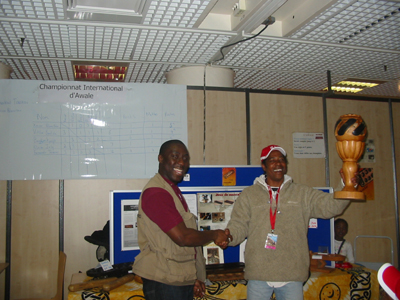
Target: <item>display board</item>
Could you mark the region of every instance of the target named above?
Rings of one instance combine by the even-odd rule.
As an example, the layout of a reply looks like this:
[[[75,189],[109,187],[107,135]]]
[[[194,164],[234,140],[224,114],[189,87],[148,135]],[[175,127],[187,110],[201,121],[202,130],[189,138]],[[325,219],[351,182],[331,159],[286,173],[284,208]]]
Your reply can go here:
[[[203,195],[209,195],[228,194],[228,199],[230,194],[238,194],[246,187],[252,185],[255,178],[263,174],[262,168],[258,166],[191,166],[185,180],[178,184],[188,204],[190,211],[201,218],[202,209],[199,213],[199,201],[201,204]],[[110,191],[110,259],[113,264],[133,261],[140,251],[136,244],[132,241],[137,237],[137,230],[135,216],[138,210],[137,204],[141,194],[141,190],[130,191],[126,190]],[[309,247],[311,251],[318,252],[320,247],[328,247],[331,253],[334,253],[333,234],[333,219],[328,220],[320,219],[313,219],[310,223],[311,227],[309,228],[308,237]],[[223,263],[241,262],[241,247],[239,245],[234,247],[229,247],[223,251]],[[235,185],[226,186],[226,174],[231,174],[234,170],[235,178]],[[221,208],[219,201],[215,199],[215,213],[230,211]],[[333,190],[330,188],[315,188],[331,194]],[[202,230],[205,223],[199,221],[200,225],[198,229]],[[223,217],[227,222],[231,216],[227,214]]]
[[[140,251],[137,244],[134,240],[137,236],[137,226],[135,218],[138,212],[138,208],[131,204],[130,201],[139,200],[141,191],[119,191],[110,191],[110,203],[112,203],[110,210],[113,215],[110,222],[110,260],[112,264],[127,262],[132,262],[136,256]],[[198,193],[234,192],[240,192],[242,189],[220,188],[198,188],[194,189],[186,188],[181,188],[182,192],[192,212],[196,203],[187,199],[195,199]],[[225,263],[239,261],[239,246],[234,247],[229,247],[224,250],[224,255]]]
[[[180,139],[187,145],[187,99],[186,86],[182,85],[120,83],[78,82],[22,80],[2,79],[0,83],[1,96],[0,105],[0,180],[73,179],[87,178],[106,179],[139,178],[149,178],[157,172],[158,163],[156,159],[161,143],[171,139]]]
[[[124,207],[123,202],[126,201],[139,200],[141,191],[124,191],[111,191],[110,194],[110,263],[115,264],[126,262],[133,262],[135,258],[139,253],[140,251],[136,243],[131,243],[130,248],[127,246],[124,238],[124,231],[131,231],[130,236],[127,236],[128,243],[136,238],[137,240],[137,223],[135,217],[138,212],[138,206],[127,204],[128,206],[125,211],[130,210],[131,214],[128,213],[127,218],[124,218]]]

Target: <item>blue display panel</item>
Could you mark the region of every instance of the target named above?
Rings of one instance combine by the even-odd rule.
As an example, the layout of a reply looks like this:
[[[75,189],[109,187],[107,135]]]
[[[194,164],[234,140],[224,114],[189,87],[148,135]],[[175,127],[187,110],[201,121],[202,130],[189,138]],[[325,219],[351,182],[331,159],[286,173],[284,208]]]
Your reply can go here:
[[[328,247],[330,253],[334,253],[334,228],[333,219],[317,219],[317,228],[309,228],[308,233],[308,241],[309,249],[314,252],[319,252],[319,247]],[[318,187],[314,188],[327,193],[333,193],[333,189],[325,187]]]
[[[179,184],[183,194],[213,193],[230,191],[235,192],[240,192],[244,188],[253,184],[255,178],[263,174],[263,169],[259,166],[192,166],[189,171],[186,179]],[[134,191],[111,191],[110,196],[110,259],[112,264],[127,262],[132,262],[139,253],[139,250],[122,250],[122,230],[121,202],[124,200],[134,199],[139,199],[141,191],[138,190]],[[326,246],[333,254],[333,220],[316,219],[317,228],[309,228],[308,235],[309,249],[317,253],[320,246]],[[224,250],[224,263],[240,262],[240,254],[239,245],[234,247],[229,247]],[[226,168],[235,168],[236,178],[236,186],[223,186],[223,170]],[[315,188],[325,192],[332,193],[332,188]]]
[[[223,168],[235,168],[236,182],[236,186],[241,186],[245,187],[253,184],[255,178],[263,174],[264,172],[260,166],[191,166],[188,172],[188,176],[190,176],[190,181],[183,181],[178,185],[181,187],[208,187],[223,186]]]
[[[140,198],[141,190],[136,191],[111,191],[110,194],[110,262],[113,264],[128,262],[133,262],[136,256],[139,254],[140,250],[136,250],[122,251],[122,214],[121,205],[123,200],[134,200]]]

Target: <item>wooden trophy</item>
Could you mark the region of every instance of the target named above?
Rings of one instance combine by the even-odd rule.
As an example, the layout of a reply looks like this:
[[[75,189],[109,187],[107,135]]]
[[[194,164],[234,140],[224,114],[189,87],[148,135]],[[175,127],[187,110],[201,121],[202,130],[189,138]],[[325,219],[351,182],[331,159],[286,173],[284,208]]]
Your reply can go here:
[[[364,141],[367,133],[367,127],[360,115],[347,114],[346,115],[342,115],[336,123],[335,127],[336,147],[338,153],[343,162],[342,168],[344,175],[344,181],[345,187],[340,191],[334,192],[334,198],[338,199],[357,200],[365,200],[365,196],[363,192],[358,192],[351,181],[358,169],[358,165],[357,163],[364,151],[365,145]]]

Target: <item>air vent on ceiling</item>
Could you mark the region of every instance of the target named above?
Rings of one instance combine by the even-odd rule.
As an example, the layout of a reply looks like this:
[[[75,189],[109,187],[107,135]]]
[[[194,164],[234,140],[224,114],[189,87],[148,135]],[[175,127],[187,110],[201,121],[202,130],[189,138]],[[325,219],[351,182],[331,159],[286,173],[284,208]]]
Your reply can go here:
[[[149,0],[128,0],[130,1],[122,0],[66,0],[67,4],[67,15],[69,19],[78,20],[84,20],[106,22],[131,23],[140,24],[148,8],[151,1]]]

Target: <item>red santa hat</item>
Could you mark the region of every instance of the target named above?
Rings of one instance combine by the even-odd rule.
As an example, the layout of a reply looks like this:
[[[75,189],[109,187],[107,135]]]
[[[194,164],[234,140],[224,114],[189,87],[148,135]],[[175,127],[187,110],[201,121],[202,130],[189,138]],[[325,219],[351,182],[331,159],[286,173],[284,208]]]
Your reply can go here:
[[[262,150],[260,160],[262,161],[268,158],[268,157],[272,151],[277,150],[281,152],[285,157],[286,155],[286,154],[285,150],[281,147],[277,145],[269,145]]]
[[[380,268],[377,275],[379,284],[392,299],[398,300],[400,295],[400,272],[393,266],[389,263],[384,263]]]

